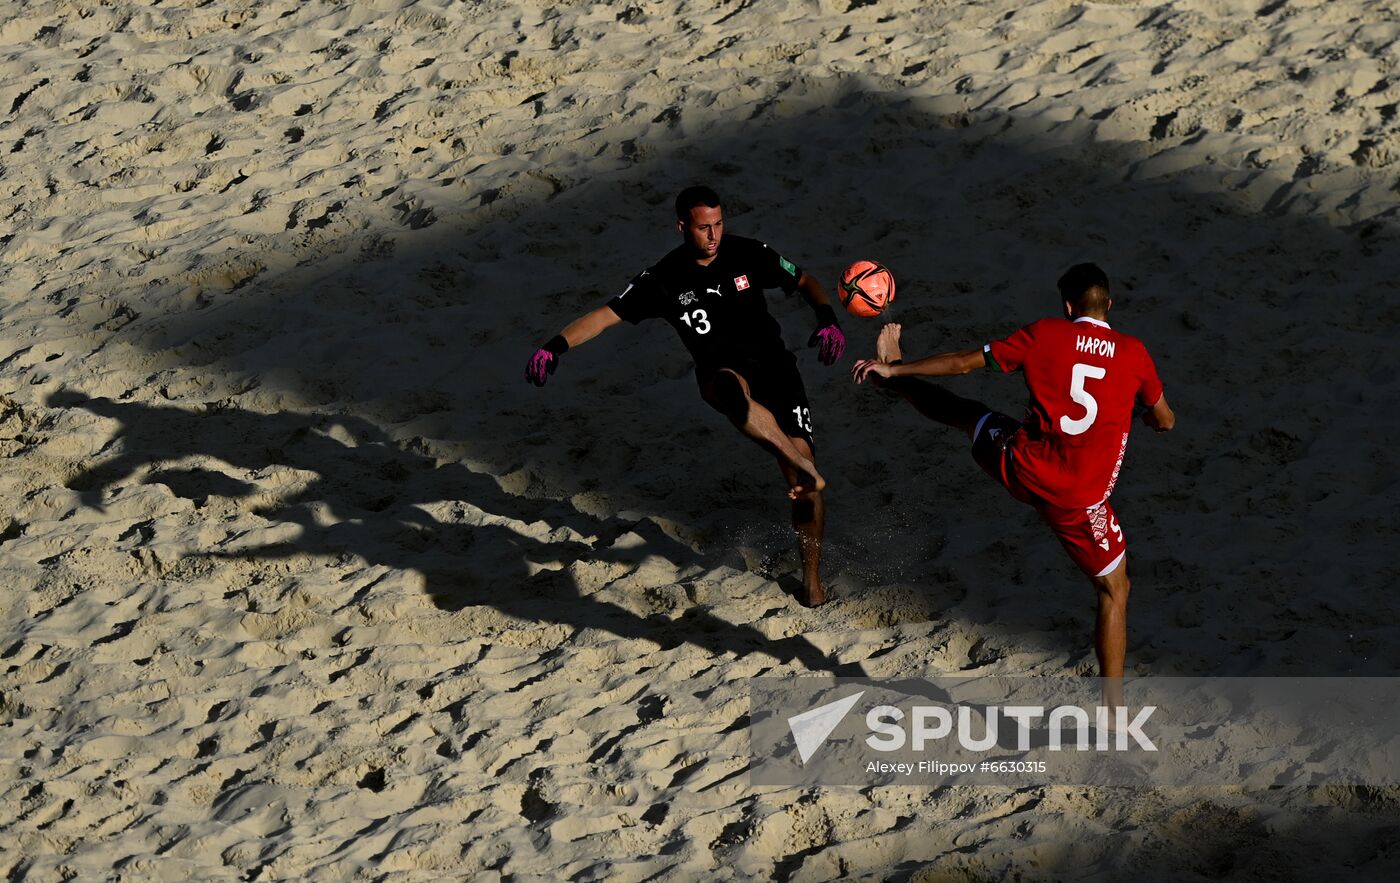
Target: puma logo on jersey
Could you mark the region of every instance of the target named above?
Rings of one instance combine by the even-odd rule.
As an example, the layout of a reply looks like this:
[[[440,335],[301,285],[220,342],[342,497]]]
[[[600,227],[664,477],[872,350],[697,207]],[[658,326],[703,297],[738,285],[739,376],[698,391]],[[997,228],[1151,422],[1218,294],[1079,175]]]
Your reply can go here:
[[[1114,342],[1094,337],[1081,335],[1077,337],[1076,352],[1093,354],[1110,358],[1114,356],[1116,347]]]
[[[713,288],[707,287],[705,292],[708,294],[713,294],[717,296],[723,295],[721,289],[717,287]]]

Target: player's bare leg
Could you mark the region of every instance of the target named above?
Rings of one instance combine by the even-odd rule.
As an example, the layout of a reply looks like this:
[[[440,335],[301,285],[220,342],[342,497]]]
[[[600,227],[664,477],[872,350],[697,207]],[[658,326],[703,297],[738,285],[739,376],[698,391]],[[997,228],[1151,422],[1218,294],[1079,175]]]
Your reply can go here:
[[[1126,610],[1130,587],[1127,571],[1127,561],[1125,557],[1109,575],[1091,578],[1098,596],[1098,605],[1095,635],[1095,646],[1103,688],[1103,705],[1111,709],[1123,705],[1122,681],[1127,641]]]
[[[702,395],[706,401],[726,416],[744,434],[774,453],[782,467],[794,469],[798,474],[796,483],[790,482],[789,498],[796,500],[804,494],[819,493],[826,485],[810,456],[800,451],[782,429],[770,411],[751,397],[747,382],[735,372],[724,368],[711,380],[702,387]]]
[[[1126,609],[1130,588],[1125,557],[1116,568],[1108,575],[1091,578],[1098,595],[1098,608],[1095,637],[1095,647],[1102,677],[1111,678],[1122,677],[1127,643]]]
[[[869,377],[876,385],[897,393],[929,419],[958,428],[971,437],[978,422],[990,409],[981,403],[955,395],[943,387],[917,378],[901,378],[885,379],[873,374]],[[902,360],[900,341],[902,325],[891,323],[883,327],[877,338],[876,357],[884,363]]]
[[[798,538],[799,555],[802,563],[804,596],[799,599],[804,606],[817,607],[827,600],[819,575],[824,519],[824,503],[820,492],[805,492],[793,499],[792,508],[792,522]],[[780,462],[780,466],[790,487],[797,487],[801,477],[795,469]],[[811,459],[812,451],[805,439],[790,437],[790,441],[799,452]]]

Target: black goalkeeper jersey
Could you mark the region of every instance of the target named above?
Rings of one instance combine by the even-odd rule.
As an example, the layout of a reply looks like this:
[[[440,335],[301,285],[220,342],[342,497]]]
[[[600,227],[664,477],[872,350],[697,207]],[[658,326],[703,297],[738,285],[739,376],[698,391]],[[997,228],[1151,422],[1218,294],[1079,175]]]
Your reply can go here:
[[[780,325],[768,310],[763,289],[779,288],[791,295],[803,271],[758,240],[725,234],[714,260],[707,266],[698,265],[688,244],[678,247],[633,279],[627,289],[607,303],[619,316],[634,325],[648,318],[664,318],[676,331],[694,359],[697,373],[702,374],[739,363],[785,357],[792,359],[782,339]]]

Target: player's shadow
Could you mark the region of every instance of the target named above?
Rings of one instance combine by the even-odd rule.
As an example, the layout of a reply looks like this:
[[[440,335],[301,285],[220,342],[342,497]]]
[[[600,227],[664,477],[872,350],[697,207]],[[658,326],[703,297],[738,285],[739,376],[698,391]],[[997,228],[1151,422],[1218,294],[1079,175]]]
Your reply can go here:
[[[661,611],[646,616],[582,590],[568,565],[595,562],[623,565],[625,573],[658,556],[680,572],[701,557],[648,520],[597,519],[560,502],[535,500],[506,493],[495,480],[456,463],[437,464],[431,456],[403,449],[365,418],[294,413],[257,414],[226,406],[196,410],[88,397],[69,390],[49,396],[48,407],[81,409],[121,424],[107,448],[117,453],[80,471],[67,482],[89,506],[102,509],[104,496],[133,482],[161,485],[202,507],[215,497],[245,501],[251,511],[274,525],[296,525],[295,539],[261,544],[243,542],[238,534],[197,553],[212,557],[262,560],[309,556],[357,555],[371,564],[422,572],[433,604],[446,611],[485,606],[524,621],[603,630],[622,638],[653,641],[665,650],[687,642],[719,655],[765,652],[782,661],[795,660],[814,673],[860,674],[859,667],[839,666],[803,637],[771,639],[752,626],[727,622],[696,606],[672,618]],[[191,458],[208,458],[254,474],[276,467],[314,476],[286,495],[265,492],[256,484],[204,466],[181,465]],[[424,504],[463,503],[472,509],[458,520],[433,517]],[[623,535],[638,535],[644,542],[615,542]]]

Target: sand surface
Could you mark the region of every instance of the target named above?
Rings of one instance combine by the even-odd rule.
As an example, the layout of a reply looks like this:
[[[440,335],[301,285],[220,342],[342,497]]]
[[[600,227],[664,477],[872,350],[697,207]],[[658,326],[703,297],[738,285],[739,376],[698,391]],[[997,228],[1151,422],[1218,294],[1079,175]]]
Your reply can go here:
[[[893,317],[915,353],[974,346],[1054,311],[1053,279],[1072,262],[1099,261],[1116,281],[1114,325],[1148,342],[1181,422],[1168,437],[1136,431],[1114,499],[1132,545],[1129,667],[1152,674],[1391,676],[1399,671],[1396,328],[1400,326],[1400,12],[1390,0],[1108,1],[639,0],[619,3],[9,2],[0,13],[0,867],[9,879],[739,880],[1266,879],[1383,878],[1400,871],[1400,798],[1392,787],[1246,790],[1124,791],[1078,788],[755,788],[748,783],[748,680],[783,675],[1091,674],[1093,595],[1034,517],[978,473],[959,438],[847,378],[851,358],[871,353],[878,321],[846,320],[852,352],[834,369],[799,351],[829,490],[826,572],[835,602],[807,612],[789,597],[796,566],[778,471],[697,399],[686,353],[660,324],[621,328],[572,353],[544,390],[520,381],[528,354],[572,317],[601,303],[674,243],[669,203],[680,186],[706,180],[724,194],[729,232],[764,238],[829,284],[851,259],[881,259],[900,279]],[[989,375],[960,379],[959,391],[1019,414],[1021,383]],[[810,333],[810,312],[775,291],[770,300],[794,348]]]

